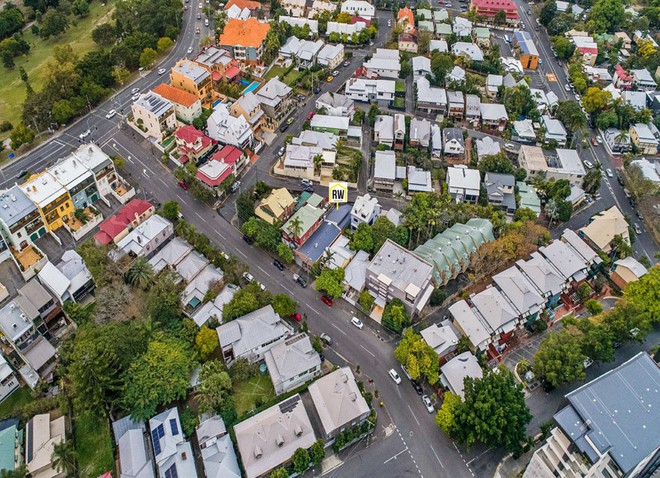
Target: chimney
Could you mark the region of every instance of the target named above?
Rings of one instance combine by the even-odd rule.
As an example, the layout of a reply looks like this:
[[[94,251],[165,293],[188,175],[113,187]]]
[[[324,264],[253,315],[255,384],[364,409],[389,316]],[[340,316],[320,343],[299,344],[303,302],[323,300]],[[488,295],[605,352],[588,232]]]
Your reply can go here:
[[[186,452],[182,452],[181,454],[181,458],[184,462],[187,458]]]
[[[256,459],[258,459],[262,457],[262,451],[259,446],[255,446],[254,451],[254,455]]]
[[[303,433],[303,431],[299,424],[296,424],[294,428],[294,432],[297,437],[300,437]]]

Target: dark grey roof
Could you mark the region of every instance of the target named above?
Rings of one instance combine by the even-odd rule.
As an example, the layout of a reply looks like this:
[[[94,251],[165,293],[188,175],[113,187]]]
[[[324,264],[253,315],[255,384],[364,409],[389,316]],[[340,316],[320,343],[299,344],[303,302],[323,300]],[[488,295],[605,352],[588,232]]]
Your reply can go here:
[[[585,455],[593,459],[597,458],[596,450],[601,454],[608,453],[625,475],[660,445],[660,369],[647,353],[641,352],[622,365],[604,374],[567,395],[570,405],[556,414],[554,418],[567,435]]]
[[[453,139],[457,140],[460,144],[464,144],[464,140],[462,130],[458,128],[443,128],[443,143],[447,143]]]
[[[16,185],[5,191],[0,192],[0,218],[7,226],[11,226],[22,219],[37,208],[36,206],[19,187]]]
[[[331,245],[341,234],[341,230],[334,224],[327,221],[324,221],[318,229],[307,240],[298,250],[299,254],[310,259],[314,263],[323,256],[325,249]]]
[[[338,208],[333,208],[329,214],[326,217],[325,221],[334,224],[343,229],[347,226],[350,221],[350,216],[353,206],[352,204],[346,204],[340,204]]]

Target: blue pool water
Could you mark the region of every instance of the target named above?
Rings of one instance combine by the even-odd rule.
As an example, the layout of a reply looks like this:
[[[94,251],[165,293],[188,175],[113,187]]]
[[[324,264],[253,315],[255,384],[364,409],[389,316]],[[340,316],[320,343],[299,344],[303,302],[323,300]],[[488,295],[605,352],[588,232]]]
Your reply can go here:
[[[243,91],[242,94],[247,94],[245,93],[253,91],[258,88],[260,84],[256,81],[254,81],[248,85]]]
[[[249,85],[250,84],[249,80],[248,80],[241,78],[240,80],[239,78],[239,83],[240,83],[245,86]]]

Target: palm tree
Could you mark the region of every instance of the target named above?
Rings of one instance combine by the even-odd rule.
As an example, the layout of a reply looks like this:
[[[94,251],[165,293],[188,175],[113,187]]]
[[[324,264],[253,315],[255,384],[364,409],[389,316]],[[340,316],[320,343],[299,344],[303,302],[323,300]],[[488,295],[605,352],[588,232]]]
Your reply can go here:
[[[296,218],[292,219],[289,225],[289,231],[293,232],[293,236],[294,242],[298,240],[302,231],[302,222],[300,218],[298,217],[294,217]]]
[[[138,257],[131,266],[126,275],[126,279],[129,284],[135,287],[139,287],[143,289],[146,289],[153,279],[154,274],[152,266],[145,257]]]
[[[69,440],[69,441],[62,442],[54,445],[51,460],[53,466],[58,472],[62,472],[67,476],[75,476],[76,464],[76,453],[73,445],[73,441]]]

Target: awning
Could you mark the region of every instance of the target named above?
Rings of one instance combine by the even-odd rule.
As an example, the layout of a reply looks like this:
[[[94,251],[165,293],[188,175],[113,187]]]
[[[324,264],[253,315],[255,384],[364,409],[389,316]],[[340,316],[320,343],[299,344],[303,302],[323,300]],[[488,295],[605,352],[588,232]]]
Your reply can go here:
[[[215,71],[213,71],[212,74],[212,78],[214,81],[218,81],[222,80],[222,76],[219,72]]]
[[[225,73],[225,77],[228,79],[232,79],[235,77],[240,74],[240,69],[234,66],[228,69],[227,69]]]

